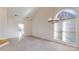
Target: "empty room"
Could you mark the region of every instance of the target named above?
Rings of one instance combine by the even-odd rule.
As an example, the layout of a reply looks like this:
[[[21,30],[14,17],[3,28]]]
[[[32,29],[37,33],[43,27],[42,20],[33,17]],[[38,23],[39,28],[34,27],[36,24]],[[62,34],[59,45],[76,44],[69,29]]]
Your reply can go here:
[[[77,7],[0,7],[0,51],[78,51],[79,49],[79,30],[78,32],[79,28],[79,8]]]

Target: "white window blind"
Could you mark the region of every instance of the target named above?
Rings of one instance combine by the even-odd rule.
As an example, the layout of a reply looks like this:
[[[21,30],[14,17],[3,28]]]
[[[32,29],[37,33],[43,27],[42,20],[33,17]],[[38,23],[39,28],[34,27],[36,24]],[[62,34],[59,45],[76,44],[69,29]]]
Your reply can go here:
[[[63,39],[62,37],[63,41],[71,43],[75,43],[75,19],[71,19],[71,20],[64,21],[63,24]]]

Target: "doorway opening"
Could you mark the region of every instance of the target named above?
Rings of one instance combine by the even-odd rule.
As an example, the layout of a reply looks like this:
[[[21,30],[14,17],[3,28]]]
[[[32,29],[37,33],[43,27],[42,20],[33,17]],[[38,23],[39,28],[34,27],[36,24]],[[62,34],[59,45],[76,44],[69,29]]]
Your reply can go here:
[[[18,24],[18,28],[19,36],[19,40],[21,40],[22,35],[23,37],[24,31],[24,24]]]

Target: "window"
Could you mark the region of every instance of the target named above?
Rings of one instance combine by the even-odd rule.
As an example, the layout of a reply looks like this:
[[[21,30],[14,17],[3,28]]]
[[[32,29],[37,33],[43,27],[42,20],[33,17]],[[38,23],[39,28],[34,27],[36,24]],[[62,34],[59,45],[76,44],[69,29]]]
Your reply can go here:
[[[75,19],[71,19],[71,20],[64,21],[63,24],[63,41],[71,43],[75,43]]]
[[[56,15],[55,19],[60,21],[55,23],[54,24],[54,39],[57,40],[61,40],[65,42],[71,43],[75,43],[75,24],[76,14],[73,10],[69,9],[63,9]]]
[[[57,22],[59,23],[55,23],[54,26],[54,39],[57,40],[61,40],[62,38],[62,22]]]

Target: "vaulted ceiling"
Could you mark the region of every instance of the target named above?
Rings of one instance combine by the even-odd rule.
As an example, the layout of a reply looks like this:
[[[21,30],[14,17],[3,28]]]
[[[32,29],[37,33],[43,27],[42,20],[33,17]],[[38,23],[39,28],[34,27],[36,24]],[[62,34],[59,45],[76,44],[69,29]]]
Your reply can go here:
[[[28,18],[33,16],[38,9],[37,7],[9,7],[7,8],[8,14],[8,16],[17,16],[21,18],[23,18],[27,17]]]

